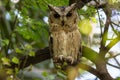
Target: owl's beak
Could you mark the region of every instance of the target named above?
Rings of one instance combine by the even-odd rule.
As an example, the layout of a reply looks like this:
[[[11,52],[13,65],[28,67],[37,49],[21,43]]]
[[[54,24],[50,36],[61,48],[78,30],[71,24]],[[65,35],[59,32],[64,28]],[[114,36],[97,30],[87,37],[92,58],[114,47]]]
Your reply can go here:
[[[63,27],[64,25],[64,20],[61,21],[62,25]]]

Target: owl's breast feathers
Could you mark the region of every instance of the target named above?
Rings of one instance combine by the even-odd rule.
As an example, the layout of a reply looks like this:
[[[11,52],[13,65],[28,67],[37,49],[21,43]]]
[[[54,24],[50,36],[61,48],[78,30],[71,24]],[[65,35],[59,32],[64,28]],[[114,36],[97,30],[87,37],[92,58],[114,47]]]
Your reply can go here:
[[[51,27],[50,40],[50,48],[51,54],[53,58],[54,63],[60,63],[65,61],[66,62],[70,64],[76,64],[79,60],[80,55],[81,55],[79,51],[79,50],[81,46],[81,36],[79,31],[77,27],[73,27],[73,28],[74,29],[70,30],[65,31],[67,30],[63,28],[59,29],[61,28],[58,29],[57,27],[55,28],[56,27],[52,28]]]

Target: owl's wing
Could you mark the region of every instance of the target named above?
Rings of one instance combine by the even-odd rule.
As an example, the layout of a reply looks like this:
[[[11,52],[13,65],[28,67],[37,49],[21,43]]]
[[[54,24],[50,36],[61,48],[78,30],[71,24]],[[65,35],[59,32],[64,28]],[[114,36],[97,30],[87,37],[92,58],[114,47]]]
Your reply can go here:
[[[82,56],[82,43],[81,34],[80,37],[80,42],[79,40],[80,43],[78,56],[80,56],[77,58],[81,58]]]
[[[80,41],[80,45],[79,52],[79,56],[82,57],[82,41]]]
[[[49,46],[51,57],[53,57],[53,38],[50,34],[49,39]]]

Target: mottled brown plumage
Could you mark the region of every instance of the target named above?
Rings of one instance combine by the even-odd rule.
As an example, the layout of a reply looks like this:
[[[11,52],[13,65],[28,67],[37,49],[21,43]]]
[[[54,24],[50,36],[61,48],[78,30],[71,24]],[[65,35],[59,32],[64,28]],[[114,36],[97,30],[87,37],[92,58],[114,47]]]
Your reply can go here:
[[[65,62],[70,65],[73,65],[77,63],[78,61],[79,63],[79,58],[81,54],[79,51],[79,50],[81,46],[81,37],[78,27],[78,22],[79,18],[77,13],[75,3],[71,5],[66,7],[57,7],[50,5],[48,6],[50,10],[49,17],[50,33],[50,49],[53,60],[53,61],[56,65],[57,63],[61,65]]]

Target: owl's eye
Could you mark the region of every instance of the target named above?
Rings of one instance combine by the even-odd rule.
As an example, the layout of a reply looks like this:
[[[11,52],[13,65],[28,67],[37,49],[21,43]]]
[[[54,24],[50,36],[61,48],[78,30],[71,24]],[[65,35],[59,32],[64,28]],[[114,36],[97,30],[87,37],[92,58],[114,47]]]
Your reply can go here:
[[[55,13],[54,16],[55,18],[59,18],[61,16],[59,14]]]
[[[71,17],[72,15],[72,13],[70,12],[65,16],[67,17]]]

